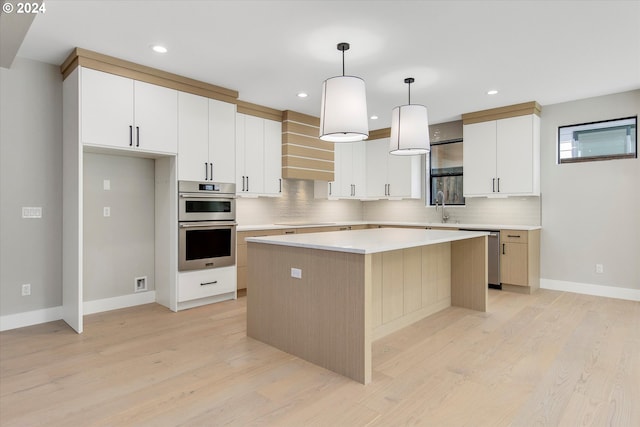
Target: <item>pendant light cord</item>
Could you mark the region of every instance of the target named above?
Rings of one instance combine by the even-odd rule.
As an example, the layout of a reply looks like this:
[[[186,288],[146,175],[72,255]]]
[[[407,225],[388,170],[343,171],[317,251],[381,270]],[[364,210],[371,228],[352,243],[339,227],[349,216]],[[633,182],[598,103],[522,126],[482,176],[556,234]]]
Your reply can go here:
[[[345,76],[345,52],[346,51],[342,50],[342,66],[343,76]]]
[[[411,83],[412,83],[416,80],[412,77],[409,77],[404,79],[404,82],[408,84],[408,105],[412,104],[411,103],[410,101],[411,93]]]

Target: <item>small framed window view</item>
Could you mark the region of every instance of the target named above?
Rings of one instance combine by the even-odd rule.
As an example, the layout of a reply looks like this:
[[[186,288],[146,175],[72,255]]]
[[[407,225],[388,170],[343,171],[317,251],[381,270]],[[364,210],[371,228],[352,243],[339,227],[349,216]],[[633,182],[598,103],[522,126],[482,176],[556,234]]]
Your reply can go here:
[[[617,159],[637,158],[637,116],[624,118],[587,123],[564,126],[558,127],[558,164]]]

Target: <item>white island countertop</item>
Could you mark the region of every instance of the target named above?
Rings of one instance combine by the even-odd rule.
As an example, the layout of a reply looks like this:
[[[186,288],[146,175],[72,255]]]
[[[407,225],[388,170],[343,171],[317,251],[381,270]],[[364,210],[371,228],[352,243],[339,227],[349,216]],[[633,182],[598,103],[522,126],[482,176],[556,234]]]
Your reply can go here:
[[[489,232],[475,231],[432,230],[387,228],[373,229],[311,233],[246,238],[246,242],[267,244],[352,253],[366,254],[382,252],[436,244],[479,237],[488,236]]]

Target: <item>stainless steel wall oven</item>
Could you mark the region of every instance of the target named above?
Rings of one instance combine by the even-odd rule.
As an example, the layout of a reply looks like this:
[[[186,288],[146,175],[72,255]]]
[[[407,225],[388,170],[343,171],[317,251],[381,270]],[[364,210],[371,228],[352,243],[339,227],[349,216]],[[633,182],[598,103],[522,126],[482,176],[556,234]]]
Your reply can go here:
[[[196,182],[191,181],[179,181],[178,186],[179,209],[178,216],[179,223],[178,250],[179,255],[178,266],[179,271],[195,270],[235,265],[236,226],[235,217],[235,184],[229,183]]]

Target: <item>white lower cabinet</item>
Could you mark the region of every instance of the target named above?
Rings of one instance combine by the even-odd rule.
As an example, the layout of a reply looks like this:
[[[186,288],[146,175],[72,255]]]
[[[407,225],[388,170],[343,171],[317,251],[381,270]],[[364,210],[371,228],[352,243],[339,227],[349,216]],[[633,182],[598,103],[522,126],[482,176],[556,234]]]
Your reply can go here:
[[[236,265],[233,266],[186,272],[180,272],[178,279],[178,302],[182,302],[211,297],[227,293],[235,292],[236,288]]]

